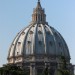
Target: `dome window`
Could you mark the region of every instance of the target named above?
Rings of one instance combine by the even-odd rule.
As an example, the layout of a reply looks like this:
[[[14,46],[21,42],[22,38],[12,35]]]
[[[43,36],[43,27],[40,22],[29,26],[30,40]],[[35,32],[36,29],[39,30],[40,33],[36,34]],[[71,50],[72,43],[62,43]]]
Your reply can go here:
[[[40,31],[37,32],[40,34],[42,34],[42,32]]]
[[[13,44],[12,44],[13,46],[15,45]]]
[[[22,32],[22,35],[26,34],[24,33],[26,32]]]
[[[39,41],[39,44],[42,45],[42,41]]]
[[[35,27],[34,24],[33,27]]]
[[[53,44],[52,41],[49,42],[50,46],[54,45]]]
[[[62,45],[59,41],[58,45],[59,43],[59,47],[62,47]]]
[[[33,31],[30,31],[30,34],[33,34]]]
[[[41,27],[41,25],[38,26]]]
[[[19,52],[17,52],[17,55],[19,55]]]
[[[32,41],[28,41],[28,44],[32,43],[30,42]]]
[[[18,42],[18,45],[22,44],[20,43],[22,42]]]

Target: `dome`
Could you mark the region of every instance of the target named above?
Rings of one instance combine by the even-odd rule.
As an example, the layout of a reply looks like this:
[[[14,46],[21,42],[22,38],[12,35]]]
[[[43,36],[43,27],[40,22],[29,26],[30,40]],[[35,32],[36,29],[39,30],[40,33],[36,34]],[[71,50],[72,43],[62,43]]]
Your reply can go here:
[[[55,29],[49,25],[48,24],[46,21],[46,17],[45,13],[40,4],[40,1],[39,3],[38,1],[37,6],[34,10],[32,16],[32,22],[26,27],[19,32],[16,36],[11,45],[9,49],[8,57],[8,61],[9,63],[20,62],[28,58],[28,57],[32,57],[34,56],[36,60],[39,56],[39,58],[40,60],[42,56],[47,57],[57,58],[62,55],[67,59],[70,59],[70,56],[69,51],[67,45],[65,41],[59,32]],[[23,58],[19,61],[15,61],[19,58],[17,57],[19,57]]]
[[[52,27],[46,24],[45,25],[41,24],[34,24],[32,25],[33,24],[30,25],[19,32],[16,37],[12,43],[11,48],[10,46],[9,57],[21,55],[38,55],[43,54],[41,55],[46,54],[52,56],[60,56],[61,54],[64,55],[64,56],[69,58],[70,56],[69,55],[69,51],[67,46],[63,38],[59,32]]]

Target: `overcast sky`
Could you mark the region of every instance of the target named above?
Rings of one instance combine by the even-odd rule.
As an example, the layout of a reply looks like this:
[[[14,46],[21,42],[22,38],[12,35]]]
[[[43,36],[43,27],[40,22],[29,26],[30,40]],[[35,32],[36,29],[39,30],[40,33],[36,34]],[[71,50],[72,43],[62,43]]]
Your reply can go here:
[[[29,22],[31,22],[31,17],[33,10],[33,8],[37,7],[36,6],[37,0],[0,0],[0,66],[2,66],[2,65],[7,63],[7,57],[9,48],[11,43],[18,32],[25,27],[28,26]],[[50,26],[54,27],[57,31],[59,31],[65,40],[68,46],[70,53],[71,59],[71,63],[75,64],[75,0],[41,0],[41,4],[44,9],[45,7],[45,12],[47,16],[46,19],[47,17],[47,22],[48,22]]]

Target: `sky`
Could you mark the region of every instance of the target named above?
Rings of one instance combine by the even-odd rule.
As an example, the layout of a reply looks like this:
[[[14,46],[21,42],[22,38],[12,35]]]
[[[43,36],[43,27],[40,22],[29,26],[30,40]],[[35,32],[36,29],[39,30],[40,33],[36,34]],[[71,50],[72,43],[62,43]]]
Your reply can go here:
[[[33,12],[33,8],[35,8],[37,3],[37,0],[0,0],[0,66],[2,66],[2,65],[7,63],[7,59],[9,47],[10,47],[11,43],[18,32],[25,27],[28,26],[31,21],[31,17]],[[75,64],[75,0],[41,0],[41,4],[42,6],[45,10],[46,16],[47,16],[46,18],[49,25],[53,27],[59,32],[60,32],[63,37],[65,40],[68,46],[71,58],[71,63],[74,64]]]

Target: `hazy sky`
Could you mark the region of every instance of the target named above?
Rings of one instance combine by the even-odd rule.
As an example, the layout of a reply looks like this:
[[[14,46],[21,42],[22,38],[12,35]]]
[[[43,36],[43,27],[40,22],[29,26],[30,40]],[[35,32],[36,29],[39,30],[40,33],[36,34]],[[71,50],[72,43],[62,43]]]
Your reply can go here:
[[[37,0],[0,0],[0,66],[2,66],[2,64],[6,64],[7,62],[8,49],[9,49],[11,43],[18,32],[25,27],[28,26],[29,22],[31,22],[31,17],[33,10],[33,8],[37,7],[36,6]],[[75,0],[41,0],[41,4],[44,9],[45,7],[45,12],[47,16],[47,21],[49,24],[50,25],[59,31],[64,38],[68,46],[70,53],[71,57],[71,61],[74,65],[75,63]]]

